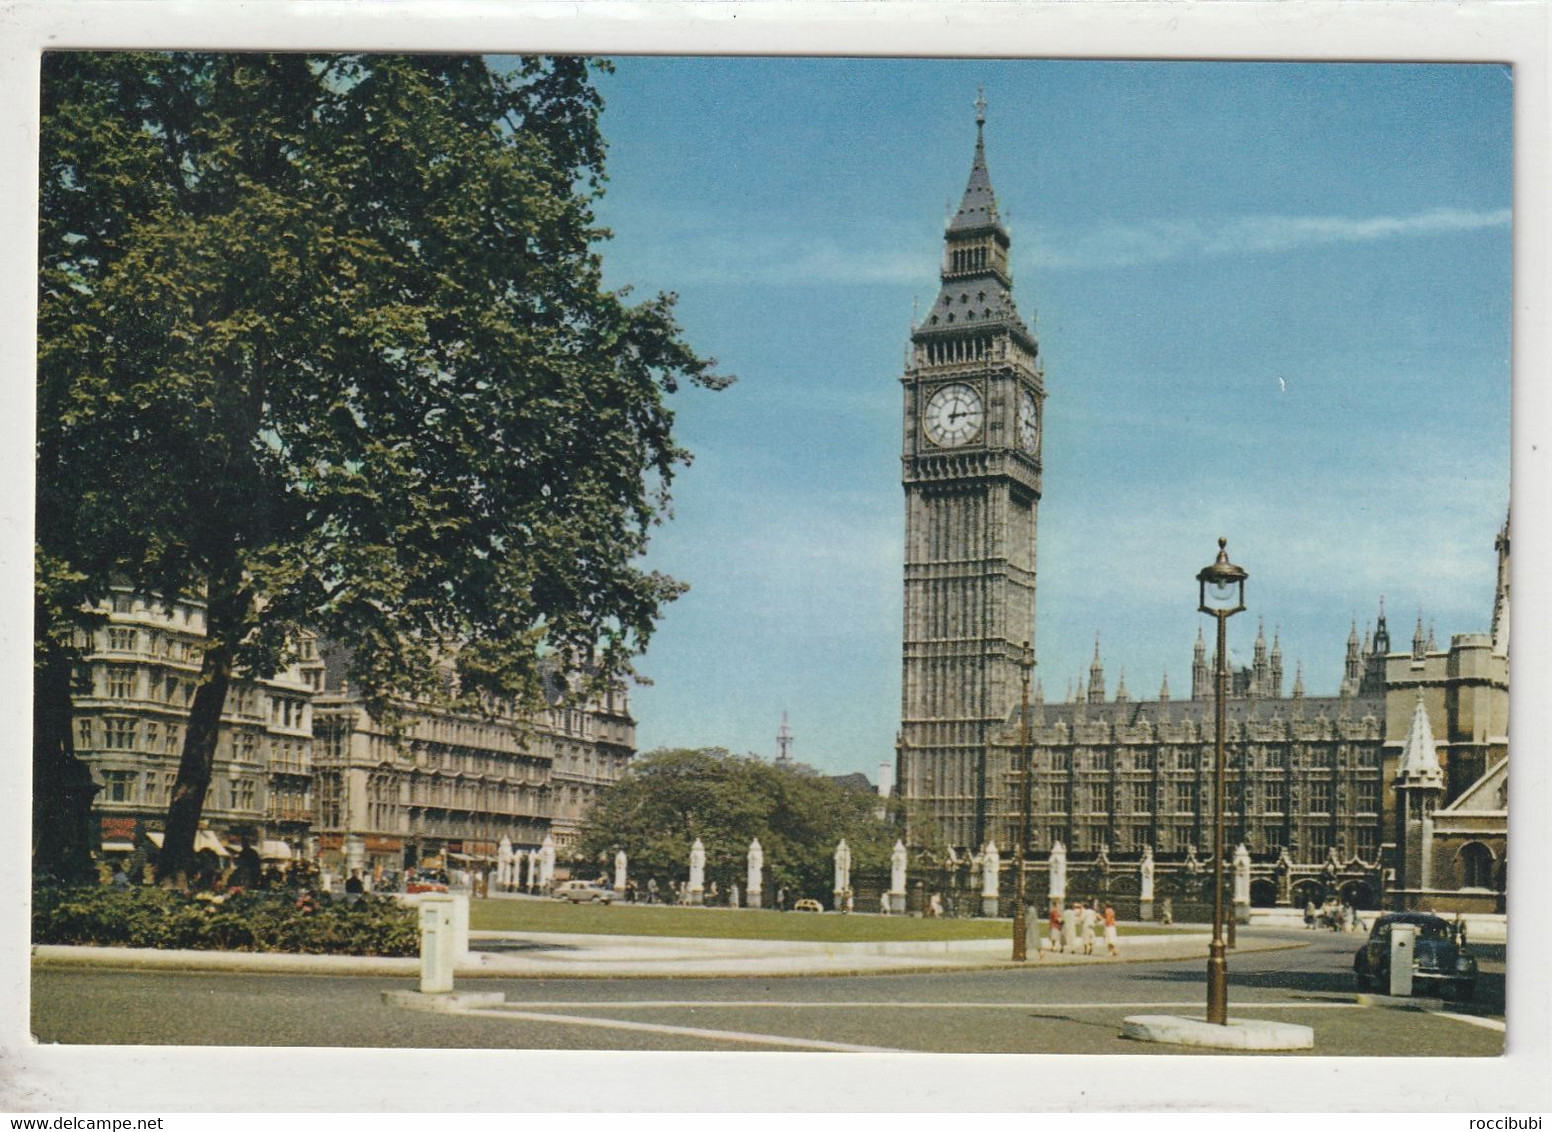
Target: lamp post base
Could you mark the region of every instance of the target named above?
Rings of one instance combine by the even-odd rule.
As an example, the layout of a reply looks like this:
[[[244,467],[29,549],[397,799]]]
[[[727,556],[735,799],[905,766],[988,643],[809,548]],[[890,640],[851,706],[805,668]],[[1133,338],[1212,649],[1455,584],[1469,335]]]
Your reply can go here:
[[[1227,973],[1224,943],[1220,937],[1211,941],[1207,971],[1207,997],[1206,1020],[1209,1024],[1228,1025],[1227,1006]]]

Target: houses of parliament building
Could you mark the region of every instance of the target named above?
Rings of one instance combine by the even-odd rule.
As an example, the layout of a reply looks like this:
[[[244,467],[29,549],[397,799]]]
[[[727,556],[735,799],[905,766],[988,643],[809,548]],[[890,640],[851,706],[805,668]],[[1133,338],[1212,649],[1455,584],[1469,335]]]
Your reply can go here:
[[[915,818],[917,844],[944,843],[961,859],[993,841],[1007,860],[1019,822],[1021,657],[1034,632],[1045,375],[1037,339],[1014,308],[1007,230],[1001,221],[987,166],[981,101],[971,173],[959,209],[947,224],[938,296],[914,330],[903,384],[902,475],[905,521],[902,717],[895,779]],[[1509,532],[1507,519],[1497,540],[1498,582],[1489,632],[1457,634],[1442,646],[1419,618],[1409,647],[1393,645],[1383,607],[1361,639],[1355,623],[1346,642],[1344,677],[1336,696],[1308,696],[1299,670],[1288,689],[1280,643],[1259,627],[1250,664],[1233,671],[1226,713],[1227,841],[1251,852],[1253,904],[1297,904],[1334,895],[1362,906],[1501,912],[1506,884]],[[1035,686],[1028,723],[1032,767],[1029,851],[1038,869],[1058,842],[1081,880],[1133,876],[1146,852],[1162,877],[1203,875],[1211,844],[1215,732],[1213,660],[1199,632],[1192,655],[1189,696],[1176,699],[1165,680],[1154,699],[1134,698],[1121,678],[1110,693],[1098,641],[1089,673],[1063,702],[1047,702]]]

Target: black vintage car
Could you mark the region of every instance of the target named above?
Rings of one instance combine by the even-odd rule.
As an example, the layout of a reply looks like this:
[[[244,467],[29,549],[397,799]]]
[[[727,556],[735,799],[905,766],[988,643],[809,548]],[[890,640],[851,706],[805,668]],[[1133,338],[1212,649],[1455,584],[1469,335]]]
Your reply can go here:
[[[1392,928],[1400,923],[1416,927],[1413,962],[1413,986],[1416,993],[1436,993],[1441,996],[1467,1000],[1474,995],[1478,968],[1476,960],[1466,949],[1451,923],[1438,916],[1426,913],[1404,912],[1381,915],[1376,921],[1369,937],[1354,958],[1355,981],[1359,990],[1387,991],[1389,987]]]

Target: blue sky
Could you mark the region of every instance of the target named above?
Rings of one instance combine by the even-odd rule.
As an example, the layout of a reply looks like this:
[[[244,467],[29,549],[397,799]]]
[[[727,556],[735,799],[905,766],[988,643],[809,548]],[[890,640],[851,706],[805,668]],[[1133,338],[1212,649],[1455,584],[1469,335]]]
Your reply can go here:
[[[1197,570],[1212,558],[1218,534],[1249,573],[1248,612],[1231,622],[1231,649],[1247,656],[1259,616],[1281,633],[1289,686],[1300,659],[1310,695],[1335,693],[1350,619],[1370,622],[1384,593],[1394,642],[1408,642],[1419,608],[1441,637],[1487,627],[1494,574],[1492,541],[1509,501],[1511,74],[1499,65],[1141,63],[1072,61],[620,58],[602,79],[610,181],[599,215],[616,235],[603,249],[610,284],[677,292],[687,337],[740,379],[726,392],[688,391],[676,399],[679,435],[697,457],[676,483],[674,518],[657,532],[649,560],[693,587],[669,609],[640,668],[655,683],[634,693],[640,747],[717,745],[771,755],[782,710],[789,713],[796,756],[828,771],[877,770],[898,728],[903,506],[899,477],[900,375],[915,300],[932,301],[946,207],[961,195],[973,152],[975,88],[986,86],[988,165],[1012,234],[1016,297],[1041,339],[1048,391],[1036,633],[1040,677],[1051,700],[1088,666],[1098,632],[1111,691],[1123,668],[1132,696],[1154,696],[1166,666],[1175,696],[1188,694]]]

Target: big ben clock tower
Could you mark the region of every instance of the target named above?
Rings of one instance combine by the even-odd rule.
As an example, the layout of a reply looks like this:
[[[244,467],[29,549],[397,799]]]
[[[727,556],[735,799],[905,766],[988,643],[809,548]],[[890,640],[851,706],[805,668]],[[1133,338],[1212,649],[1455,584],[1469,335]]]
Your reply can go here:
[[[903,794],[928,808],[948,844],[976,851],[990,838],[1007,848],[1007,831],[993,826],[1006,777],[1007,754],[993,745],[1019,703],[1021,654],[1033,637],[1036,587],[1036,519],[1041,490],[1040,450],[1044,389],[1037,342],[1014,308],[1008,235],[999,217],[984,155],[985,101],[977,99],[977,146],[960,208],[947,225],[938,297],[912,333],[910,362],[904,373],[902,475],[906,506],[901,761]]]

